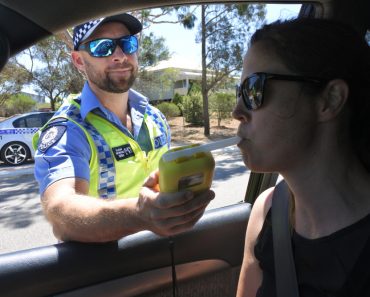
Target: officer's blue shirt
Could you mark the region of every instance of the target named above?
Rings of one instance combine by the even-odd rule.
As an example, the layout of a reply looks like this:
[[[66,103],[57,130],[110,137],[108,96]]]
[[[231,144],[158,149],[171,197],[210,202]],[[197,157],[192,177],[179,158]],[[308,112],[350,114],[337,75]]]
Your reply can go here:
[[[44,152],[37,150],[35,154],[35,177],[39,184],[40,191],[41,195],[49,185],[61,179],[72,177],[82,178],[89,181],[90,177],[90,172],[89,163],[91,155],[91,151],[90,146],[84,133],[77,125],[70,121],[58,122],[54,124],[61,132],[66,130],[58,141]],[[92,112],[101,116],[113,123],[118,127],[127,135],[134,139],[145,152],[152,150],[152,146],[146,125],[142,125],[146,107],[148,104],[148,99],[133,90],[129,90],[129,105],[133,127],[133,136],[121,122],[117,116],[102,105],[90,88],[86,81],[81,94],[80,110],[82,118],[85,119],[88,113]],[[170,143],[170,137],[167,142]]]

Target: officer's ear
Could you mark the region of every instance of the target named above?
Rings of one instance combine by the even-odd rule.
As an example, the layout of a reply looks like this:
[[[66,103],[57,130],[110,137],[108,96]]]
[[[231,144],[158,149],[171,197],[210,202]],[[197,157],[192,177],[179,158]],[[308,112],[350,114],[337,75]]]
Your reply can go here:
[[[80,52],[76,51],[72,51],[71,54],[71,58],[74,65],[80,72],[84,72],[83,71],[85,67],[85,64]]]
[[[347,84],[344,80],[340,79],[334,79],[329,82],[326,86],[319,99],[318,110],[318,117],[320,122],[328,121],[336,117],[342,111],[344,106],[348,99],[349,89]]]
[[[85,64],[80,52],[76,51],[72,51],[71,54],[71,58],[74,65],[77,69],[80,74],[85,78],[83,79],[87,79],[84,69],[85,69]]]

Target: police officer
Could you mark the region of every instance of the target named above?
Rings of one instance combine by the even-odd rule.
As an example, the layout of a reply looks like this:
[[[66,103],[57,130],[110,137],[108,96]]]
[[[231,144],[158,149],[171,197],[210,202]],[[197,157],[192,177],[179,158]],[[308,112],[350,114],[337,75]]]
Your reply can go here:
[[[138,72],[138,63],[137,59],[138,43],[136,36],[142,29],[142,24],[134,17],[128,14],[122,14],[87,22],[75,27],[73,37],[74,49],[71,54],[73,63],[78,70],[83,73],[87,80],[80,96],[62,105],[50,122],[35,135],[34,144],[38,148],[35,157],[35,174],[40,186],[41,200],[45,215],[52,225],[55,236],[62,241],[70,240],[86,242],[102,242],[111,241],[142,230],[150,230],[160,235],[172,235],[186,230],[192,227],[202,215],[207,205],[214,196],[213,191],[207,191],[195,197],[192,192],[186,191],[170,194],[157,192],[158,178],[157,168],[160,157],[170,146],[170,133],[168,124],[161,112],[148,103],[148,99],[131,89]]]

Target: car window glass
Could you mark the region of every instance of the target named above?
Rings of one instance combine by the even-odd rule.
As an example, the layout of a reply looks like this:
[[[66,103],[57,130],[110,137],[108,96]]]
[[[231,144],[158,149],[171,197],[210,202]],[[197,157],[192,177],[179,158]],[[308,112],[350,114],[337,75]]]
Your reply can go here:
[[[20,118],[16,120],[13,122],[13,126],[16,128],[25,128],[26,126],[26,122],[25,118],[21,117],[23,118]]]
[[[201,64],[200,22],[201,18],[200,10],[202,6],[190,6],[186,10],[194,13],[195,18],[188,21],[193,22],[193,27],[187,29],[181,24],[177,22],[179,15],[184,12],[181,8],[169,15],[165,15],[159,18],[153,18],[150,25],[145,25],[143,33],[139,38],[141,43],[140,56],[140,73],[134,87],[138,91],[150,98],[152,104],[158,107],[165,113],[171,127],[173,147],[194,143],[203,143],[222,139],[234,136],[237,130],[238,123],[230,117],[231,111],[236,102],[236,86],[239,82],[240,69],[236,70],[228,75],[228,79],[219,84],[217,88],[210,91],[210,136],[204,136],[204,125],[202,121],[202,97],[200,84],[202,75]],[[0,161],[0,209],[2,209],[0,240],[0,253],[57,243],[50,226],[43,215],[39,199],[38,186],[33,176],[33,162],[29,163],[16,169],[7,167]],[[216,167],[212,186],[217,196],[212,202],[208,209],[234,204],[243,200],[248,182],[250,171],[246,169],[236,146],[214,151],[213,155],[216,161]],[[266,6],[266,14],[264,20],[259,23],[251,22],[249,25],[252,31],[264,22],[271,22],[278,19],[294,18],[298,15],[300,5],[288,5],[272,4]],[[18,119],[14,122],[14,127],[21,128],[43,126],[47,120],[45,115]],[[159,15],[161,11],[158,8],[146,13],[150,15]],[[194,93],[187,103],[182,97],[189,95],[190,88]],[[55,108],[59,106],[66,97],[57,98]],[[51,105],[49,97],[42,107],[50,109]],[[172,103],[177,106],[171,105],[168,112],[162,103]],[[188,113],[189,105],[194,105],[198,109]],[[157,51],[156,45],[161,45],[162,51]],[[247,45],[247,36],[245,36],[243,47]],[[222,6],[215,6],[216,10]],[[72,99],[77,96],[72,94]],[[226,114],[221,112],[227,110]]]
[[[41,114],[37,114],[35,115],[31,115],[14,121],[13,126],[16,128],[29,128],[40,127],[43,125],[42,116]]]
[[[41,126],[45,125],[50,119],[53,115],[53,113],[44,113],[41,118],[42,122]]]
[[[210,124],[210,136],[204,136],[204,124],[201,120],[203,100],[201,92],[202,76],[201,6],[191,6],[185,11],[194,13],[195,17],[194,26],[190,29],[179,23],[175,24],[169,23],[178,21],[178,15],[174,14],[170,15],[166,14],[150,23],[143,31],[142,41],[153,34],[158,42],[163,37],[162,44],[170,53],[168,58],[151,63],[150,59],[141,59],[142,71],[134,86],[139,91],[144,94],[161,109],[164,101],[174,103],[181,108],[182,117],[175,115],[167,116],[171,127],[172,141],[172,146],[179,146],[191,143],[203,143],[235,136],[237,130],[238,122],[231,117],[231,112],[236,102],[236,86],[239,82],[240,76],[240,68],[226,75],[229,79],[222,81],[209,91],[208,97]],[[216,198],[209,204],[208,209],[216,208],[237,203],[243,201],[246,192],[250,171],[246,170],[237,146],[233,146],[213,151],[216,164],[212,187],[216,194]],[[270,4],[265,6],[254,5],[255,11],[265,12],[265,17],[259,20],[256,16],[246,25],[251,28],[246,34],[244,29],[239,31],[246,35],[240,41],[244,49],[241,54],[245,53],[249,34],[266,22],[268,23],[280,19],[296,18],[302,5],[282,5]],[[219,57],[225,54],[210,47],[223,47],[215,38],[210,37],[205,43],[210,46],[206,49],[206,55]],[[210,16],[216,12],[221,13],[224,8],[223,5],[207,5],[205,14]],[[211,63],[209,58],[206,63],[207,68],[218,67],[217,63]],[[158,9],[151,10],[151,16],[159,15],[162,11]],[[212,69],[206,74],[210,80]],[[146,53],[146,48],[143,49],[141,54]],[[224,102],[221,96],[225,96]],[[230,39],[230,43],[234,40]]]

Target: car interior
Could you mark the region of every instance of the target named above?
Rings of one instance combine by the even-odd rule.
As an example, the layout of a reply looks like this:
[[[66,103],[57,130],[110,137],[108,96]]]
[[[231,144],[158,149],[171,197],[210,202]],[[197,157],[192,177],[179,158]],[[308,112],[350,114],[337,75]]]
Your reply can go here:
[[[207,211],[192,230],[169,238],[157,236],[147,230],[123,238],[118,241],[105,244],[86,244],[71,242],[0,254],[0,295],[12,297],[53,296],[63,297],[82,296],[182,296],[206,296],[218,297],[235,296],[242,259],[246,226],[253,203],[259,193],[276,184],[278,178],[277,174],[263,174],[251,173],[249,180],[240,186],[246,189],[244,202],[237,204]],[[180,5],[233,2],[234,1],[156,0],[116,1],[112,0],[96,1],[70,0],[57,1],[35,0],[24,1],[20,0],[0,0],[0,68],[4,67],[8,59],[40,40],[92,18],[147,8]],[[259,1],[259,3],[291,3],[302,4],[299,17],[334,18],[349,22],[365,35],[370,26],[370,0],[360,0],[274,1]],[[257,1],[242,1],[245,3]]]

